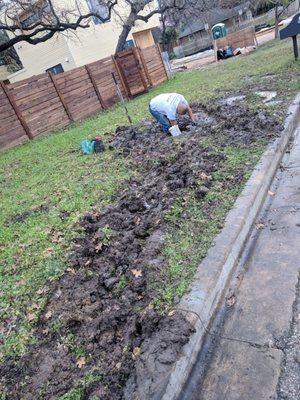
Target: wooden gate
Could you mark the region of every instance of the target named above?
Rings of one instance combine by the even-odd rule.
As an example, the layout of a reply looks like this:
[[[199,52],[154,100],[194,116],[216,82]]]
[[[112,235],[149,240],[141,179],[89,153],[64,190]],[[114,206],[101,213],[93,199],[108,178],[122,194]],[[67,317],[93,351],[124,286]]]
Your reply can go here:
[[[118,53],[114,57],[117,64],[119,71],[127,91],[128,96],[132,97],[137,95],[148,91],[148,84],[146,78],[137,48],[133,47],[129,49]]]

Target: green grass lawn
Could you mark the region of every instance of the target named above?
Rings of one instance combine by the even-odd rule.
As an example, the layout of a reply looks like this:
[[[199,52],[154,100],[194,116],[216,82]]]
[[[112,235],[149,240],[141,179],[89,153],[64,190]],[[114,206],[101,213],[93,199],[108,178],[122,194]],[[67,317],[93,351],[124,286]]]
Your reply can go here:
[[[72,238],[79,233],[73,227],[81,215],[95,206],[100,207],[110,203],[113,195],[131,173],[130,160],[116,157],[109,150],[102,155],[82,156],[79,151],[80,140],[100,134],[105,138],[119,125],[128,123],[121,107],[117,106],[112,109],[62,131],[42,137],[16,148],[0,153],[1,210],[0,221],[0,307],[1,311],[0,330],[1,355],[23,354],[26,345],[30,342],[32,329],[46,301],[49,283],[60,276],[68,266],[67,259]],[[278,92],[279,98],[291,100],[300,87],[299,71],[300,63],[293,60],[291,41],[269,43],[248,56],[239,57],[201,70],[177,74],[173,79],[128,103],[128,109],[135,122],[149,117],[147,109],[149,100],[158,93],[175,91],[183,94],[190,100],[199,100],[205,103],[217,98],[230,91],[236,91],[257,85],[267,85],[266,74],[276,75],[271,84]],[[212,236],[217,232],[216,227],[210,227],[203,252],[210,246]],[[165,249],[172,265],[178,264],[178,258],[175,253]],[[184,232],[189,229],[188,225],[183,225],[177,235],[184,240]],[[162,298],[167,301],[171,296],[166,292]],[[186,284],[182,284],[179,295],[186,289]],[[170,247],[175,248],[170,235]],[[254,101],[253,107],[258,107]]]

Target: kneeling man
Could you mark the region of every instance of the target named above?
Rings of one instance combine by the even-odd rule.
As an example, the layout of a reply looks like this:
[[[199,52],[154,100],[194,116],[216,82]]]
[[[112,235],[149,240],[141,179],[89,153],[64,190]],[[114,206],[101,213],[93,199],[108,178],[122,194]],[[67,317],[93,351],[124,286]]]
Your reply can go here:
[[[183,115],[188,113],[192,121],[196,123],[196,119],[187,101],[181,94],[173,93],[165,93],[157,96],[153,98],[150,102],[149,106],[149,110],[152,115],[162,126],[164,132],[168,133],[171,126],[177,125],[177,115]]]

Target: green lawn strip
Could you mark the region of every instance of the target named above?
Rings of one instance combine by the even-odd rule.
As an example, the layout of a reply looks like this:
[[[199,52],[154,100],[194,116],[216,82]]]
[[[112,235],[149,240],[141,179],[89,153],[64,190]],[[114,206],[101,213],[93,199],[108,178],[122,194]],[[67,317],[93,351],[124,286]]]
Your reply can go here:
[[[2,206],[7,212],[1,215],[1,225],[0,240],[2,248],[0,259],[0,288],[1,296],[0,300],[1,316],[5,324],[14,328],[17,322],[17,331],[13,330],[4,343],[2,350],[5,354],[22,354],[30,339],[32,326],[37,320],[40,312],[43,308],[47,294],[46,282],[57,279],[63,272],[67,265],[67,256],[71,240],[78,233],[73,227],[79,216],[96,204],[101,207],[110,203],[112,196],[129,175],[129,163],[123,159],[114,157],[110,151],[100,156],[89,157],[79,156],[73,153],[74,161],[69,162],[74,166],[71,170],[65,170],[63,165],[65,160],[61,160],[61,166],[52,170],[51,163],[44,163],[45,168],[43,174],[48,175],[46,182],[51,181],[53,190],[49,191],[48,184],[36,183],[38,178],[28,179],[23,193],[10,184],[4,186]],[[33,214],[22,222],[11,222],[11,217],[26,211],[39,204],[46,204],[50,211]],[[20,187],[22,179],[26,181],[25,171],[18,171],[17,187]],[[35,170],[34,174],[39,175],[40,171]]]
[[[219,170],[213,174],[213,184],[205,198],[199,204],[199,200],[195,198],[193,190],[184,191],[181,197],[177,199],[171,210],[166,216],[169,228],[164,254],[168,261],[168,265],[164,272],[163,280],[164,284],[158,287],[158,296],[153,302],[163,308],[171,308],[175,300],[180,298],[184,294],[192,280],[197,267],[211,246],[216,235],[221,229],[228,211],[232,208],[233,204],[258,161],[264,149],[264,143],[258,143],[249,148],[227,147],[224,151],[226,158]],[[237,171],[243,172],[243,181],[231,187],[226,188],[228,182],[232,180]]]
[[[128,123],[120,104],[110,110],[71,126],[63,131],[36,139],[22,146],[0,153],[1,212],[0,219],[0,305],[1,311],[0,338],[3,342],[1,352],[6,355],[22,354],[31,339],[31,332],[45,303],[47,296],[47,282],[59,278],[67,266],[67,257],[71,241],[75,234],[74,225],[80,216],[94,206],[100,207],[109,204],[124,180],[132,174],[130,160],[121,158],[115,158],[113,152],[108,151],[100,155],[84,156],[78,151],[80,140],[100,134],[105,138],[119,125]],[[135,122],[149,116],[147,110],[149,99],[158,93],[176,91],[182,93],[190,100],[211,101],[228,91],[248,88],[253,82],[258,83],[268,74],[275,74],[281,78],[274,82],[274,87],[290,99],[300,87],[295,74],[299,69],[299,63],[293,62],[290,42],[271,42],[246,57],[239,57],[201,70],[178,74],[169,81],[128,103],[128,108]],[[213,236],[215,231],[210,232],[203,231],[203,241],[206,235]],[[24,217],[22,222],[22,213],[32,213]]]

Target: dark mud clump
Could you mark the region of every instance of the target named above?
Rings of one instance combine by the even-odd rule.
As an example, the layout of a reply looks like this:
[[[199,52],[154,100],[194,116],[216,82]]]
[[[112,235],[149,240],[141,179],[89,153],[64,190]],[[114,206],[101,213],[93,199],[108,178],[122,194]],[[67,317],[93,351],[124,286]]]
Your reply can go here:
[[[280,128],[266,116],[267,121],[262,122],[260,114],[252,115],[242,106],[231,109],[226,107],[211,109],[195,106],[211,118],[211,124],[192,125],[184,117],[180,124],[187,133],[177,140],[163,134],[156,123],[146,121],[137,126],[119,127],[111,144],[117,157],[130,156],[139,174],[130,179],[114,200],[114,204],[95,213],[85,215],[81,222],[81,235],[75,242],[69,268],[59,282],[49,301],[35,333],[37,342],[19,362],[7,361],[0,369],[3,383],[9,393],[9,399],[56,399],[74,388],[82,391],[82,398],[107,400],[126,399],[150,399],[159,398],[160,392],[166,383],[173,364],[178,358],[183,345],[188,342],[193,329],[180,313],[163,313],[155,307],[153,300],[157,297],[157,284],[163,285],[162,276],[167,263],[162,251],[167,227],[164,217],[178,196],[186,189],[193,190],[200,201],[207,193],[213,180],[213,173],[218,170],[225,159],[223,152],[201,144],[200,136],[212,136],[221,148],[230,145],[246,146],[249,141],[267,139],[274,126],[273,135],[278,134]]]

